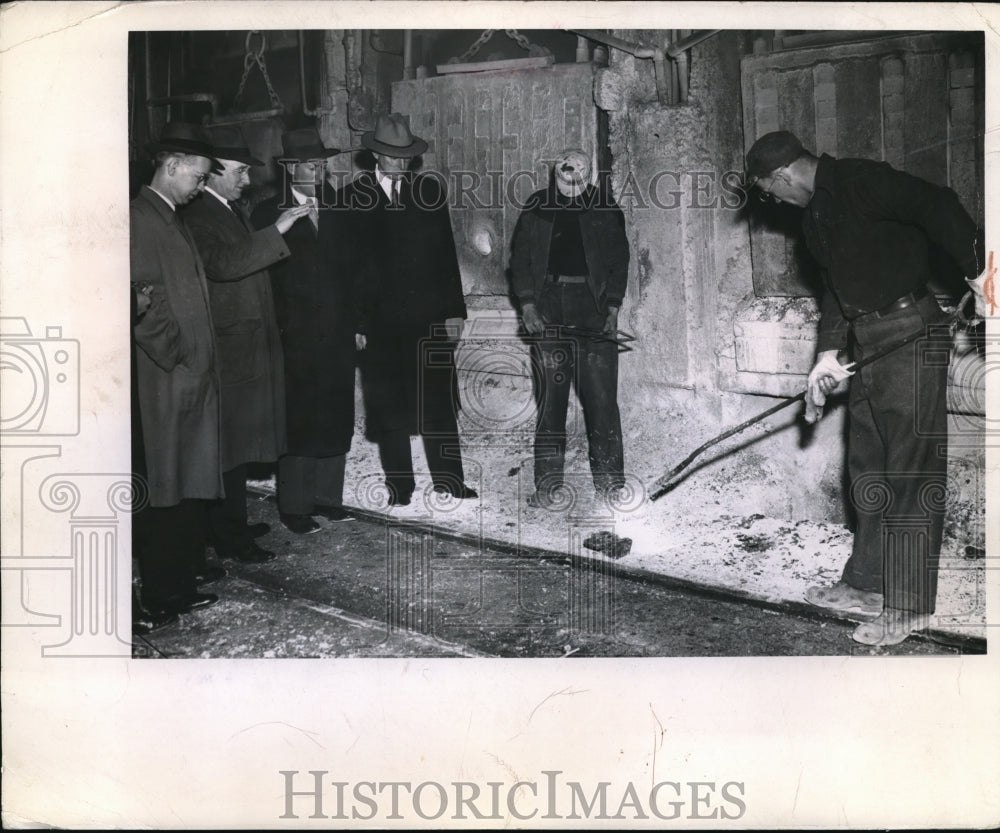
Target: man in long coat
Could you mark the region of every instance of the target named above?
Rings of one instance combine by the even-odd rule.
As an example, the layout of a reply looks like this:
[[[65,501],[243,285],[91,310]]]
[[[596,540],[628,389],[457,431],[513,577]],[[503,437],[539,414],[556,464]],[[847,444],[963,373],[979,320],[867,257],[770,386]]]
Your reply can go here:
[[[349,206],[351,266],[355,279],[356,326],[368,435],[378,443],[391,505],[408,505],[415,485],[410,448],[410,435],[421,434],[435,491],[459,499],[479,497],[465,482],[456,422],[458,399],[453,354],[467,314],[445,191],[433,176],[414,176],[408,169],[413,158],[423,153],[428,143],[412,135],[402,115],[379,116],[375,130],[362,135],[362,144],[376,155],[375,171],[364,173],[343,190],[343,204]]]
[[[302,128],[283,134],[283,193],[260,204],[253,212],[253,225],[262,229],[275,222],[284,206],[313,205],[307,221],[297,222],[284,236],[292,255],[270,269],[275,306],[285,360],[285,391],[288,449],[278,462],[277,493],[280,517],[287,529],[298,534],[308,534],[321,529],[311,515],[322,515],[334,521],[351,520],[343,508],[344,465],[354,432],[355,346],[348,271],[340,260],[343,217],[321,207],[328,204],[325,187],[325,159],[339,152],[324,147],[315,128]]]
[[[196,575],[204,559],[206,502],[221,497],[219,382],[213,328],[204,268],[190,233],[175,210],[202,192],[214,161],[208,138],[199,127],[182,123],[168,123],[158,141],[148,145],[156,166],[150,186],[143,186],[130,206],[131,281],[134,287],[149,298],[150,305],[134,325],[137,398],[140,409],[148,504],[136,514],[135,537],[142,580],[142,602],[158,620],[217,602],[216,595],[198,592]]]
[[[300,207],[287,210],[270,227],[254,232],[243,207],[237,202],[249,181],[249,166],[264,164],[251,156],[238,126],[209,128],[214,150],[223,170],[211,175],[204,193],[183,212],[206,266],[221,380],[222,462],[225,498],[210,509],[210,538],[219,557],[259,563],[275,556],[254,542],[254,531],[247,524],[246,490],[247,464],[275,462],[285,449],[284,364],[267,267],[289,256],[289,250],[282,236],[307,209]]]

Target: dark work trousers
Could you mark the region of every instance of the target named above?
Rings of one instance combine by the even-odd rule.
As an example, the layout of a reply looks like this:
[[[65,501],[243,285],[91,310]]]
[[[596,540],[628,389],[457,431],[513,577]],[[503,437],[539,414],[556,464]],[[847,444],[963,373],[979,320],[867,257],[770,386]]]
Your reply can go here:
[[[346,454],[325,457],[308,457],[293,455],[285,455],[280,458],[278,464],[277,494],[279,510],[283,514],[306,515],[312,514],[318,506],[339,507],[343,506],[343,494]]]
[[[206,543],[206,500],[185,499],[171,507],[146,507],[136,514],[134,535],[137,540],[142,584],[142,600],[147,609],[154,610],[164,607],[168,601],[187,598],[197,590],[194,576],[197,569],[204,563]]]
[[[848,467],[851,484],[850,499],[858,517],[852,553],[843,572],[843,581],[859,589],[885,593],[885,606],[922,613],[934,612],[946,490],[947,440],[946,387],[951,343],[945,317],[931,294],[913,306],[882,317],[867,315],[853,322],[854,360],[859,360],[922,329],[926,336],[859,370],[850,382]]]
[[[211,503],[208,514],[210,541],[225,548],[247,544],[252,539],[247,528],[247,497],[246,482],[249,469],[245,463],[223,473],[222,478],[225,491],[225,497]]]
[[[456,420],[452,418],[433,425],[423,425],[422,438],[433,485],[459,489],[464,483],[464,473]],[[386,432],[377,439],[381,464],[386,476],[386,485],[396,496],[411,496],[415,486],[410,441],[410,433],[406,430]]]
[[[536,343],[534,353],[538,411],[534,450],[534,480],[536,489],[550,489],[563,482],[567,432],[566,425],[570,387],[574,384],[582,406],[588,439],[590,467],[595,486],[599,489],[624,486],[624,464],[621,423],[617,397],[618,375],[618,349],[614,342],[578,337],[564,337],[556,332],[554,338],[543,338]],[[599,331],[605,326],[606,312],[599,309],[587,284],[558,284],[548,283],[539,297],[537,308],[548,325],[564,325]]]

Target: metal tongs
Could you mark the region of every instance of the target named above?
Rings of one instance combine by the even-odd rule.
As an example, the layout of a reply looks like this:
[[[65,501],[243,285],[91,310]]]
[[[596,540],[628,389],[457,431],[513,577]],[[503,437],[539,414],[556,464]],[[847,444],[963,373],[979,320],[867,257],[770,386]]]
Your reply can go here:
[[[631,343],[635,341],[636,337],[622,330],[617,330],[613,333],[606,333],[601,331],[566,325],[547,324],[543,335],[536,335],[526,334],[526,338],[534,341],[569,336],[611,342],[617,344],[619,353],[627,352],[633,350]]]

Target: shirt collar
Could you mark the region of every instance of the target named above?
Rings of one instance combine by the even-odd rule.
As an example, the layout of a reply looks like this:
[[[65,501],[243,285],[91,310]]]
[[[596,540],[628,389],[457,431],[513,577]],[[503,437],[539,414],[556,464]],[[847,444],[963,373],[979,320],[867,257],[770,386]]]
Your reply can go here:
[[[386,195],[386,196],[391,198],[395,180],[384,174],[376,163],[375,172],[376,180]],[[396,186],[397,190],[400,186]]]
[[[210,187],[206,186],[204,190],[211,195],[221,202],[224,206],[229,207],[229,201],[227,200],[216,192]]]
[[[827,154],[823,154],[818,158],[814,182],[814,197],[816,191],[822,190],[832,194],[836,191],[836,178],[834,174],[834,165],[836,161],[833,157]]]
[[[152,186],[148,185],[149,190],[155,194],[167,204],[172,211],[176,210],[175,204],[167,197],[159,191]]]

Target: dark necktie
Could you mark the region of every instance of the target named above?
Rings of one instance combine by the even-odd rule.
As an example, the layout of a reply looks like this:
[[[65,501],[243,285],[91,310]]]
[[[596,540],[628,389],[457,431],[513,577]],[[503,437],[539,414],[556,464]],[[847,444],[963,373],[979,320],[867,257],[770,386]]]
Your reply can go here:
[[[228,201],[227,203],[230,209],[236,216],[244,228],[247,228],[247,221],[239,205],[234,201]]]

